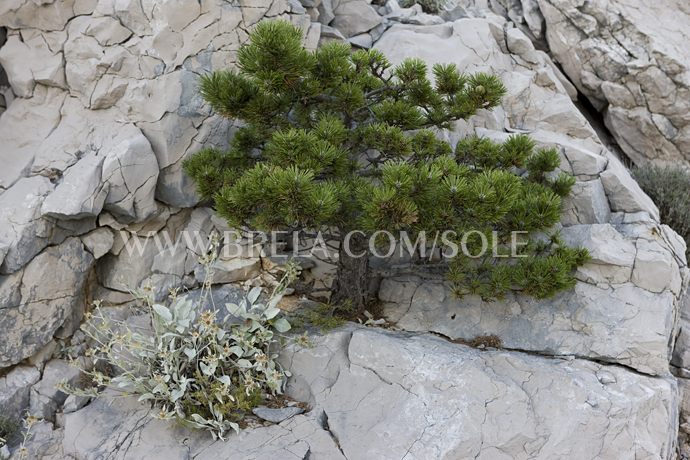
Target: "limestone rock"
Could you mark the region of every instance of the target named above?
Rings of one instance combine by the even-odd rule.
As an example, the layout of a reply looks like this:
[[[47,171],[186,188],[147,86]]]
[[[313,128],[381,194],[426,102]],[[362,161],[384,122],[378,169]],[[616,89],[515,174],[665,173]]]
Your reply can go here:
[[[145,35],[151,33],[151,25],[149,19],[143,9],[143,5],[136,0],[115,0],[113,6],[113,11],[116,16],[125,27],[138,35]]]
[[[114,460],[137,459],[178,459],[193,458],[201,460],[209,460],[221,458],[239,458],[266,460],[309,457],[318,460],[345,460],[334,440],[315,417],[298,415],[278,425],[244,430],[239,435],[229,434],[226,441],[213,441],[209,435],[184,429],[168,422],[154,419],[147,408],[133,398],[118,398],[117,404],[110,404],[107,399],[99,399],[79,411],[65,415],[65,425],[63,447],[65,455],[71,455],[80,459],[97,459],[107,455]],[[120,442],[124,434],[128,440],[124,443]]]
[[[591,280],[597,282],[623,283],[629,281],[632,274],[636,256],[636,250],[635,245],[618,232],[613,226],[608,224],[580,225],[575,225],[565,228],[562,234],[566,242],[573,247],[581,247],[587,249],[591,257],[591,262],[582,267],[578,268],[578,274],[585,280]]]
[[[690,54],[685,44],[689,38],[690,10],[683,0],[663,0],[642,5],[634,0],[609,0],[588,3],[585,8],[579,0],[537,0],[546,30],[546,38],[552,53],[575,84],[598,108],[606,108],[605,121],[618,143],[629,157],[639,164],[649,160],[664,163],[689,160],[690,122],[685,115],[690,107],[690,81],[687,76]]]
[[[364,0],[341,0],[334,10],[335,17],[331,25],[339,30],[347,38],[367,32],[381,23],[382,19],[369,3]]]
[[[190,152],[198,150],[197,144],[192,142],[197,134],[192,118],[182,117],[175,113],[167,113],[159,122],[149,123],[143,123],[139,125],[143,133],[151,143],[151,147],[156,155],[158,166],[161,170],[159,175],[156,194],[158,199],[172,205],[187,207],[195,205],[198,201],[193,184],[183,173],[181,169],[181,162]]]
[[[274,423],[280,423],[304,412],[303,408],[295,406],[291,406],[280,408],[270,408],[263,406],[258,406],[252,410],[253,414],[262,419]]]
[[[2,411],[3,416],[15,421],[19,421],[23,416],[29,405],[29,401],[31,386],[38,382],[40,378],[40,372],[32,366],[17,366],[4,376],[0,378],[0,411]]]
[[[287,391],[294,397],[308,401],[316,411],[323,410],[324,418],[346,457],[353,459],[374,459],[427,458],[432,451],[434,458],[544,458],[619,458],[621,454],[654,458],[669,458],[672,454],[677,421],[673,407],[679,402],[674,379],[649,377],[615,366],[606,366],[581,359],[563,360],[506,351],[480,351],[427,335],[409,335],[372,329],[355,328],[336,331],[314,341],[314,347],[285,354],[293,376]],[[659,421],[650,426],[648,419]]]
[[[373,41],[371,35],[367,33],[364,33],[350,38],[348,41],[353,45],[357,47],[362,48],[369,49],[373,45]]]
[[[213,272],[212,283],[217,284],[224,284],[241,281],[245,281],[259,276],[261,269],[261,260],[258,258],[234,258],[230,260],[217,259],[211,267]],[[197,272],[197,280],[201,281],[205,275],[205,271],[201,270]]]
[[[564,199],[563,210],[563,216],[561,221],[564,225],[581,224],[599,224],[609,222],[611,218],[611,213],[605,190],[600,179],[596,179],[589,181],[577,182],[574,186],[569,196]]]
[[[66,414],[78,411],[87,405],[91,400],[91,398],[86,396],[77,396],[72,394],[67,397],[63,405],[63,412]]]
[[[319,459],[426,458],[430,451],[440,458],[568,458],[614,458],[622,451],[654,458],[668,458],[672,452],[677,423],[674,408],[679,398],[674,380],[667,378],[652,378],[621,368],[578,359],[563,360],[505,351],[480,351],[427,335],[414,335],[348,326],[322,337],[313,337],[314,347],[286,350],[282,358],[293,374],[287,392],[312,404],[312,411],[273,426],[247,429],[223,442],[213,442],[208,435],[183,429],[167,422],[153,419],[148,408],[134,399],[119,399],[116,405],[102,398],[76,412],[65,415],[63,454],[90,460],[107,454],[113,459],[138,458],[249,458],[262,459],[304,457]],[[127,443],[118,442],[127,433]]]
[[[335,16],[333,9],[333,0],[322,0],[317,8],[319,14],[318,21],[324,25],[329,25],[334,20]]]
[[[8,189],[18,180],[27,174],[32,164],[37,149],[40,144],[55,128],[61,118],[60,110],[65,100],[65,93],[56,89],[39,86],[34,92],[33,97],[29,99],[17,98],[2,115],[2,121],[0,125],[0,137],[3,141],[0,145],[0,156],[3,160],[3,167],[0,171],[0,189]],[[32,120],[33,129],[27,130],[23,128],[27,119]]]
[[[592,282],[599,281],[599,286],[579,281],[574,289],[544,301],[509,295],[503,301],[485,302],[473,295],[457,300],[442,282],[426,282],[413,278],[388,279],[383,282],[379,296],[382,301],[386,318],[402,329],[414,331],[433,331],[454,339],[471,340],[480,336],[496,335],[505,347],[547,354],[582,356],[622,364],[648,374],[663,375],[667,373],[670,354],[667,338],[672,332],[674,322],[673,293],[667,290],[658,295],[629,283],[608,286],[604,283],[613,276],[604,271],[598,273],[594,264],[585,271]]]
[[[11,188],[0,195],[0,222],[4,222],[0,229],[0,239],[6,246],[4,261],[0,269],[1,273],[11,273],[18,270],[49,244],[51,224],[40,216],[40,210],[44,198],[52,189],[52,185],[47,177],[36,176],[19,180]]]
[[[120,231],[117,238],[124,236],[127,240],[120,243],[125,247],[117,254],[108,254],[104,256],[98,267],[99,281],[103,286],[117,291],[128,292],[138,288],[143,280],[150,274],[154,258],[159,251],[153,238],[140,237],[125,231]]]
[[[321,31],[321,35],[320,42],[321,44],[325,43],[329,41],[346,41],[345,36],[337,29],[333,27],[323,25]]]
[[[58,385],[64,383],[71,385],[75,385],[81,376],[81,370],[66,361],[57,359],[48,362],[45,367],[40,382],[32,387],[30,398],[30,414],[46,421],[54,421],[55,413],[60,410],[68,395],[58,389]]]
[[[27,457],[44,460],[63,460],[66,458],[63,453],[62,448],[62,430],[55,430],[54,424],[46,421],[38,421],[32,426],[31,435],[25,444]],[[22,460],[22,454],[16,449],[9,460]]]
[[[65,87],[63,56],[61,52],[53,53],[48,46],[44,34],[38,33],[21,35],[17,34],[11,34],[6,42],[0,49],[0,64],[4,69],[15,94],[22,97],[31,97],[35,86],[38,83],[50,86]]]
[[[591,126],[573,104],[567,93],[554,74],[545,83],[538,79],[538,73],[548,74],[553,65],[548,58],[541,54],[536,55],[537,63],[530,63],[510,54],[504,47],[505,39],[504,25],[497,19],[468,18],[449,23],[427,27],[396,24],[385,32],[374,47],[385,53],[392,63],[396,64],[408,57],[414,56],[423,59],[430,67],[436,63],[453,63],[466,72],[489,72],[499,75],[508,89],[501,108],[490,112],[482,111],[470,121],[466,131],[455,128],[458,135],[470,134],[470,128],[480,128],[499,131],[541,133],[560,133],[567,134],[569,144],[590,150],[595,147],[594,156],[603,150]],[[516,59],[520,59],[520,64],[516,64]]]
[[[639,238],[636,243],[637,251],[631,280],[634,284],[651,292],[661,293],[665,290],[669,289],[677,295],[680,293],[682,282],[679,272],[679,265],[673,258],[669,257],[668,251],[657,241]]]
[[[72,328],[77,328],[85,306],[85,285],[94,261],[93,256],[87,252],[78,238],[69,238],[64,243],[46,249],[32,260],[21,272],[14,275],[5,276],[0,278],[0,289],[9,288],[0,307],[0,328],[3,332],[5,341],[0,342],[0,368],[15,364],[37,352],[50,341],[57,330],[66,325]],[[18,274],[20,283],[15,281]]]
[[[392,7],[392,2],[389,2],[387,8],[391,8],[391,12],[386,15],[386,19],[406,24],[421,25],[434,25],[443,24],[445,21],[440,17],[435,15],[427,14],[422,11],[421,5],[417,4],[413,4],[413,6],[409,8]]]
[[[407,57],[421,57],[427,64],[453,62],[468,72],[484,71],[499,74],[509,90],[500,107],[490,112],[481,112],[466,122],[461,122],[449,136],[451,143],[472,132],[498,140],[505,140],[512,132],[529,132],[540,147],[555,147],[561,154],[561,169],[573,173],[578,180],[572,197],[564,203],[563,235],[572,237],[574,244],[586,246],[594,256],[594,260],[577,271],[578,285],[572,290],[546,302],[510,297],[505,301],[486,303],[474,298],[454,300],[442,282],[384,281],[380,295],[387,318],[403,329],[438,332],[451,338],[469,340],[482,335],[497,335],[507,347],[552,354],[572,354],[615,362],[652,374],[666,374],[669,355],[668,338],[673,334],[685,264],[676,262],[683,250],[660,234],[657,207],[641,190],[621,163],[607,151],[590,126],[573,104],[567,90],[553,71],[553,63],[542,54],[533,51],[519,32],[515,32],[500,18],[487,13],[485,18],[467,18],[439,26],[421,27],[393,25],[375,45],[395,64]],[[644,266],[635,273],[634,267],[638,260]]]
[[[105,156],[92,152],[79,161],[64,174],[62,181],[43,203],[41,209],[41,215],[69,219],[78,219],[89,216],[97,216],[102,210],[108,191],[107,183],[102,183],[102,168]]]
[[[106,17],[92,18],[84,33],[86,36],[94,37],[101,46],[110,46],[121,43],[128,39],[132,35],[132,31],[123,26],[120,21],[112,17]]]
[[[131,138],[124,139],[109,152],[103,164],[102,170],[103,182],[110,184],[105,203],[104,209],[130,219],[140,221],[152,215],[158,209],[154,202],[155,187],[159,171],[156,158],[147,139],[137,130],[133,128],[133,133]]]
[[[659,212],[657,207],[652,201],[642,190],[617,159],[610,157],[609,166],[601,175],[601,180],[603,185],[606,190],[612,210],[632,213],[640,211],[646,212],[657,221],[659,217]]]
[[[51,1],[37,1],[9,0],[4,2],[0,6],[0,26],[6,26],[14,29],[25,28],[33,28],[43,30],[63,30],[67,22],[77,14],[89,14],[93,9],[93,2],[86,2],[77,0]]]
[[[114,243],[114,237],[112,231],[105,227],[101,227],[82,237],[82,241],[89,252],[93,255],[94,259],[99,259],[104,255],[110,251]]]

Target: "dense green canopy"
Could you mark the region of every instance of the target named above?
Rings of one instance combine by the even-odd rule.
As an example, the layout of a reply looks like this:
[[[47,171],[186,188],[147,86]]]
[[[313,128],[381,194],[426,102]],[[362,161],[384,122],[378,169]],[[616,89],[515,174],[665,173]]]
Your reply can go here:
[[[422,60],[411,58],[394,67],[378,50],[351,50],[350,44],[331,42],[313,52],[303,49],[301,31],[285,21],[260,22],[239,52],[236,70],[217,71],[201,78],[201,93],[217,114],[243,122],[227,150],[204,149],[185,162],[186,171],[195,179],[200,195],[213,202],[218,212],[233,224],[263,230],[331,227],[341,230],[431,232],[480,230],[490,237],[496,231],[498,247],[510,243],[511,231],[526,231],[535,236],[521,250],[522,258],[495,258],[490,253],[478,260],[460,255],[451,261],[449,275],[459,295],[472,293],[495,299],[511,288],[542,298],[573,285],[572,270],[586,259],[586,251],[565,247],[557,236],[547,233],[560,219],[561,198],[568,194],[575,178],[565,173],[555,174],[561,159],[555,149],[538,149],[527,135],[514,135],[501,144],[479,137],[467,137],[454,146],[441,139],[438,130],[451,128],[453,122],[498,105],[506,90],[497,76],[481,73],[466,75],[452,64],[432,66],[431,72]],[[479,238],[469,238],[468,246],[480,246]]]

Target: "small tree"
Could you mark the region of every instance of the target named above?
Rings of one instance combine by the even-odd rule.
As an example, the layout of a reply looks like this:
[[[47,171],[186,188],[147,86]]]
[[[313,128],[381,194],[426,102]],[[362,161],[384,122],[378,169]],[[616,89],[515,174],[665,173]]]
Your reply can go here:
[[[553,149],[535,151],[535,143],[525,135],[511,136],[504,144],[473,136],[463,140],[454,148],[438,137],[438,129],[451,128],[451,123],[497,105],[506,90],[497,77],[482,73],[463,75],[453,64],[433,66],[433,84],[429,79],[427,66],[420,59],[408,59],[394,67],[378,49],[352,51],[348,44],[331,42],[313,52],[303,49],[301,31],[285,21],[260,22],[238,54],[238,70],[217,71],[201,78],[201,94],[218,114],[244,123],[232,139],[229,150],[204,149],[186,161],[185,167],[196,183],[201,196],[213,202],[217,212],[234,225],[263,230],[336,229],[341,240],[349,231],[360,230],[349,242],[354,254],[367,249],[367,237],[377,230],[406,231],[410,233],[478,230],[492,237],[492,247],[509,243],[512,231],[526,231],[533,235],[521,249],[522,258],[496,258],[489,254],[477,259],[459,255],[450,261],[449,277],[458,295],[476,293],[489,300],[513,288],[541,298],[574,285],[572,270],[586,259],[586,251],[565,247],[556,235],[543,235],[560,220],[561,197],[567,195],[575,180],[570,175],[551,173],[560,165],[559,154]],[[332,298],[335,303],[347,301],[362,309],[374,298],[376,285],[367,257],[352,257],[341,250]],[[465,243],[473,248],[482,245],[477,233]]]

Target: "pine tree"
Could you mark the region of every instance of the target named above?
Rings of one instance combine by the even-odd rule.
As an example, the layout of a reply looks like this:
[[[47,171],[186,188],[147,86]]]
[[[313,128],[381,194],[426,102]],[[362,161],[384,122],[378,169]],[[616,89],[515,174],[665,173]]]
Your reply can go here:
[[[286,21],[260,22],[238,54],[238,70],[217,71],[201,77],[201,94],[217,114],[244,122],[226,151],[206,148],[187,160],[184,167],[197,184],[199,193],[233,225],[262,230],[284,230],[336,228],[341,236],[354,229],[364,231],[349,242],[366,250],[366,237],[377,230],[406,231],[410,233],[478,230],[498,237],[489,243],[500,248],[510,243],[511,231],[527,231],[530,235],[517,258],[496,258],[490,253],[477,259],[459,255],[449,262],[448,276],[458,295],[477,294],[486,299],[499,298],[510,289],[543,298],[574,285],[573,270],[587,259],[586,251],[565,246],[557,235],[549,231],[560,219],[561,198],[567,195],[575,181],[568,173],[554,173],[560,163],[557,150],[535,148],[535,143],[526,135],[514,135],[502,144],[480,137],[468,137],[453,147],[437,135],[440,129],[450,128],[452,122],[498,105],[506,90],[497,76],[480,73],[465,75],[453,64],[433,66],[430,81],[426,64],[418,59],[408,59],[394,67],[377,49],[352,51],[348,44],[331,42],[313,52],[303,49],[301,32]],[[366,257],[353,258],[341,251],[332,300],[363,308],[374,298],[376,285]],[[465,240],[470,253],[482,245],[479,237]]]

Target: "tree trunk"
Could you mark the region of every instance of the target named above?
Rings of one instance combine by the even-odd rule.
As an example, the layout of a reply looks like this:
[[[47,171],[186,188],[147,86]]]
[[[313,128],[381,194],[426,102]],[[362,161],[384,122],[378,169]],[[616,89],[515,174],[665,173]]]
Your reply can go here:
[[[358,233],[353,233],[347,245],[349,249],[349,255],[345,248],[346,240],[341,236],[339,256],[336,278],[332,286],[331,303],[336,306],[350,307],[355,315],[361,314],[365,310],[371,310],[377,299],[377,293],[381,279],[371,271],[369,264],[368,242],[367,237]],[[355,256],[363,254],[360,258]]]

